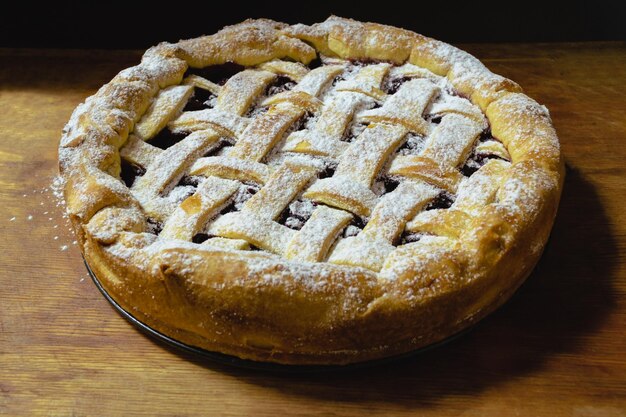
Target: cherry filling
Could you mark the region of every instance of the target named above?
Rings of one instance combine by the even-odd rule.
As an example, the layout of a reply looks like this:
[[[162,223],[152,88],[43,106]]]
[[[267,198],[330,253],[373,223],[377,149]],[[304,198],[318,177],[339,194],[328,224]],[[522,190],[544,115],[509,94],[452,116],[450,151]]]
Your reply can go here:
[[[438,209],[449,209],[454,202],[454,196],[447,192],[443,191],[434,198],[430,203],[425,206],[424,211]],[[402,234],[393,244],[397,246],[398,245],[402,245],[419,241],[425,234],[421,232],[411,232],[405,230]]]
[[[444,191],[439,194],[429,203],[425,206],[424,210],[443,209],[449,209],[454,202],[454,197],[450,194]]]
[[[220,211],[219,215],[235,212],[240,210],[243,204],[260,189],[257,185],[251,184],[241,184],[237,192],[231,201]],[[204,233],[206,232],[200,232],[193,236],[192,241],[195,243],[199,244],[211,238],[216,237],[215,235]],[[251,246],[251,250],[260,250],[259,248],[255,248]]]
[[[148,233],[159,235],[163,228],[163,224],[152,218],[148,217],[146,220],[147,228]]]
[[[231,62],[227,62],[220,65],[215,65],[202,68],[189,68],[185,75],[194,74],[202,77],[217,84],[222,85],[226,83],[226,81],[234,75],[244,70],[244,66]]]
[[[410,133],[406,135],[406,140],[398,150],[398,153],[402,155],[418,155],[422,149],[424,145],[425,138],[423,136],[416,134]]]
[[[463,93],[462,93],[455,89],[447,89],[447,90],[451,95],[455,96],[471,101],[469,96]]]
[[[399,181],[386,175],[380,175],[374,182],[371,187],[371,190],[379,197],[391,192],[395,190],[399,184]]]
[[[145,174],[145,169],[129,162],[123,159],[121,161],[121,167],[120,178],[129,189],[132,186],[137,176],[141,176]]]
[[[424,235],[420,233],[416,233],[405,231],[401,236],[397,245],[403,245],[409,243],[413,243],[419,241]]]
[[[483,130],[479,137],[479,142],[484,142],[488,140],[496,140],[493,136],[490,128],[486,128],[488,129]]]
[[[367,124],[355,122],[350,125],[346,130],[340,140],[346,142],[352,142],[356,138],[367,128]]]
[[[390,177],[383,177],[382,180],[384,185],[385,191],[386,194],[395,190],[399,184],[399,181]]]
[[[355,59],[353,58],[348,60],[355,66],[362,66],[373,65],[385,62],[389,62],[391,61],[380,60],[368,58],[359,58]]]
[[[427,115],[427,120],[431,122],[431,123],[438,124],[441,122],[442,118],[442,116],[440,115],[429,115],[428,117]]]
[[[233,144],[229,139],[225,138],[220,138],[220,140],[214,145],[216,146],[211,147],[207,153],[202,156],[206,157],[213,156],[218,154],[224,149],[228,147],[232,147],[234,145]]]
[[[345,80],[346,79],[344,73],[340,73],[340,74],[336,76],[333,80],[331,85],[334,86],[340,82]]]
[[[220,211],[220,215],[222,215],[233,212],[237,211],[236,206],[235,208],[235,203],[236,202],[232,201],[227,205]]]
[[[319,67],[322,66],[322,62],[318,55],[316,58],[309,62],[308,67],[311,70]]]
[[[308,111],[307,111],[296,121],[295,121],[288,131],[287,131],[285,135],[287,135],[292,132],[302,130],[306,128],[307,124],[312,117],[314,116],[312,112]]]
[[[411,79],[410,77],[401,77],[397,78],[390,78],[386,81],[384,85],[384,89],[387,94],[395,94],[403,84]]]
[[[214,101],[216,98],[216,96],[210,92],[201,88],[195,87],[193,95],[188,101],[183,111],[196,111],[211,108],[214,106]]]
[[[297,84],[288,77],[283,75],[277,75],[273,80],[266,88],[264,94],[259,97],[254,105],[250,106],[250,107],[244,116],[249,117],[256,117],[268,110],[268,107],[261,105],[265,98],[290,90]]]
[[[354,216],[350,224],[344,229],[343,233],[343,237],[345,238],[355,236],[359,234],[363,229],[364,228],[366,223],[360,217],[356,216]]]
[[[325,168],[322,171],[318,172],[317,177],[320,179],[331,177],[334,175],[336,168],[336,164],[326,164]]]
[[[479,162],[474,159],[468,159],[468,160],[465,165],[461,168],[461,172],[465,177],[469,177],[475,173],[482,166]]]
[[[273,81],[266,89],[266,95],[269,96],[281,93],[282,92],[290,90],[295,87],[296,83],[288,77],[283,75],[278,75]]]
[[[198,244],[202,243],[212,237],[216,237],[215,236],[204,233],[198,233],[192,237],[192,242]]]
[[[154,146],[164,150],[170,147],[179,142],[188,135],[185,133],[173,133],[166,127],[159,132],[156,136],[149,140],[149,143]]]
[[[300,230],[312,215],[313,211],[317,205],[317,203],[310,200],[299,199],[293,201],[289,206],[285,208],[279,217],[278,222],[294,230]]]
[[[484,165],[491,159],[495,159],[506,160],[501,157],[497,155],[488,153],[478,153],[474,150],[468,158],[465,164],[460,170],[463,175],[467,177],[471,176],[473,174]],[[489,128],[483,131],[480,136],[478,140],[480,142],[485,142],[490,140],[499,141],[499,140],[493,137]]]
[[[254,184],[241,184],[235,195],[229,204],[224,207],[220,212],[221,216],[222,215],[233,212],[239,211],[245,202],[253,196],[261,188]]]
[[[197,187],[199,184],[201,178],[197,176],[190,176],[184,175],[181,179],[177,185],[178,186],[188,186]]]

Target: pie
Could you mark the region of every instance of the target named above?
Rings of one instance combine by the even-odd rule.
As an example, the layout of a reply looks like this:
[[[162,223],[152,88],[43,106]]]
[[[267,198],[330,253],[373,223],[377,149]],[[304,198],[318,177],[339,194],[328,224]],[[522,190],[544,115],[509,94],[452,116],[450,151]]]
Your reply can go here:
[[[561,192],[564,172],[559,143],[547,109],[525,95],[516,83],[493,73],[471,55],[449,45],[403,29],[330,16],[323,24],[292,25],[266,20],[248,20],[212,35],[155,46],[145,53],[139,65],[124,70],[76,108],[64,130],[59,149],[60,172],[64,179],[67,208],[85,259],[106,290],[121,307],[151,328],[186,344],[242,358],[286,364],[346,364],[397,355],[438,342],[470,326],[504,303],[527,277],[541,255],[553,223]]]

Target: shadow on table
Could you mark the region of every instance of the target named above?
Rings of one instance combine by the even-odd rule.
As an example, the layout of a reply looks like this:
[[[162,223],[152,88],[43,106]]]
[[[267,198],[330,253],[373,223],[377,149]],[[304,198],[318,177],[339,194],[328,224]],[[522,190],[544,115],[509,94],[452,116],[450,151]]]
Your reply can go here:
[[[420,407],[436,404],[441,397],[451,395],[471,395],[539,369],[555,354],[583,352],[585,339],[601,325],[615,304],[611,281],[613,276],[616,247],[608,221],[594,188],[575,169],[568,169],[561,205],[549,244],[535,270],[510,301],[464,336],[454,342],[409,358],[379,366],[339,372],[308,374],[280,374],[233,368],[185,353],[175,352],[200,365],[226,373],[246,382],[278,390],[290,395],[311,397],[336,402],[392,402],[395,406]]]

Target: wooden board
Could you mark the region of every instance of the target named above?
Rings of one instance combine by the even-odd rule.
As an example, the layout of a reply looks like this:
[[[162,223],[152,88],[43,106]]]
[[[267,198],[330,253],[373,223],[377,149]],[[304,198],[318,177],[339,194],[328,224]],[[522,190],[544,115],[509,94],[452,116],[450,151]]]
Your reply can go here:
[[[111,308],[92,283],[49,187],[56,172],[57,146],[61,131],[74,107],[122,69],[139,61],[138,52],[2,50],[0,59],[0,416],[112,416],[287,415],[310,416],[327,415],[514,416],[626,416],[626,168],[626,43],[464,46],[495,71],[521,83],[527,93],[549,108],[560,137],[568,168],[562,203],[549,246],[534,273],[511,301],[461,339],[438,349],[401,362],[372,369],[329,375],[281,375],[230,368],[175,352],[137,332]]]

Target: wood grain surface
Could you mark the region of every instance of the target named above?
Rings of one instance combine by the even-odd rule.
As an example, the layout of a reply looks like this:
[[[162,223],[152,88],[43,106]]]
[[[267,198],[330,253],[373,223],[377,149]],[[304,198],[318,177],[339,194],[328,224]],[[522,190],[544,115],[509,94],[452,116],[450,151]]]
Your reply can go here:
[[[532,276],[507,304],[460,339],[435,350],[393,364],[350,372],[312,375],[289,375],[236,369],[180,353],[139,333],[113,310],[91,282],[52,191],[60,133],[74,107],[122,69],[139,61],[138,52],[0,50],[0,416],[205,416],[212,415],[297,416],[406,415],[437,416],[626,416],[626,102],[626,43],[595,43],[587,44],[461,45],[484,61],[492,70],[520,83],[527,93],[550,109],[567,163],[567,174],[561,206],[549,245]]]

